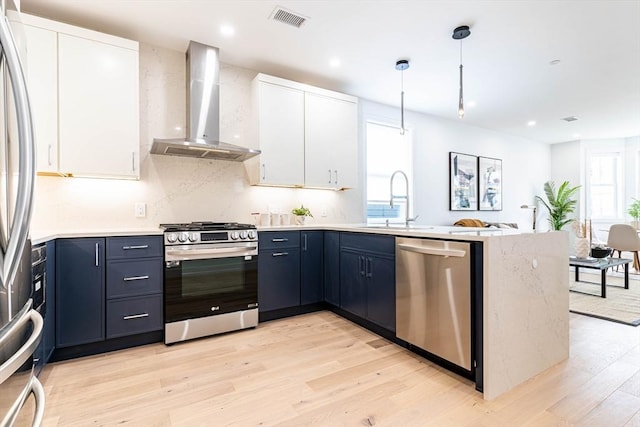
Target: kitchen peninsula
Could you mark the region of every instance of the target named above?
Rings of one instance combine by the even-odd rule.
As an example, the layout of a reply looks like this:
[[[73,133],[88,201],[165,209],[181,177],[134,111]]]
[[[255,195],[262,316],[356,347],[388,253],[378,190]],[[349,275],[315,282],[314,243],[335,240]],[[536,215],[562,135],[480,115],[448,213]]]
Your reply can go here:
[[[504,229],[416,226],[411,228],[378,226],[309,224],[304,226],[259,227],[258,232],[301,232],[316,231],[321,233],[399,236],[452,241],[477,242],[482,243],[482,379],[484,399],[491,400],[569,357],[569,304],[567,262],[569,254],[567,233],[563,232],[534,233],[511,229]],[[39,233],[34,230],[31,234],[35,244],[57,239],[104,236],[160,235],[161,229],[146,229],[136,230],[104,230],[58,231],[54,233]]]
[[[483,295],[482,299],[483,371],[483,398],[491,400],[569,357],[569,300],[567,272],[569,253],[567,232],[551,232],[535,233],[514,229],[458,227],[418,226],[408,228],[358,224],[353,225],[341,225],[260,227],[258,231],[316,229],[346,232],[382,234],[398,236],[459,241],[482,242],[482,267]]]

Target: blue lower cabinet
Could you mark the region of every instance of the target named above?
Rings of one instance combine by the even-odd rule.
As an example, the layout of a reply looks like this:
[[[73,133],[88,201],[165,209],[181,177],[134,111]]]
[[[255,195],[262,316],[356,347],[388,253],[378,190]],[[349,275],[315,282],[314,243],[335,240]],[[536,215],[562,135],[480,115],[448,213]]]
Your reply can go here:
[[[294,307],[300,305],[300,248],[280,248],[282,249],[260,251],[258,259],[258,299],[260,312],[264,312],[279,309]]]
[[[365,257],[360,253],[347,250],[342,250],[340,254],[340,307],[345,310],[366,319],[367,309],[367,293],[365,277]]]
[[[162,294],[109,300],[108,299],[106,311],[107,316],[106,329],[107,340],[108,339],[141,333],[159,330],[163,328],[163,320],[162,316],[163,312]]]
[[[303,231],[301,234],[301,295],[300,305],[304,305],[318,303],[324,300],[323,280],[324,246],[323,231]]]
[[[324,231],[324,244],[323,248],[324,254],[324,269],[323,273],[324,289],[324,301],[339,308],[340,304],[340,233],[333,231]]]
[[[390,331],[395,331],[395,238],[391,236],[377,236],[353,233],[342,233],[340,237],[340,308],[378,325]]]
[[[56,293],[55,305],[56,315],[56,348],[97,342],[105,339],[105,277],[104,273],[105,257],[105,238],[78,238],[76,239],[61,239],[56,241],[56,267],[55,271]]]

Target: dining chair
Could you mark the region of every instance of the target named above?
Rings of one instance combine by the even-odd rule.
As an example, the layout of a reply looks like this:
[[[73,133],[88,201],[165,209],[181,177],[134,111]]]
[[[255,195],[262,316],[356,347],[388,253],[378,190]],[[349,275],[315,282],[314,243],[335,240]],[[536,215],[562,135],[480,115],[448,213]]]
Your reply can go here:
[[[640,237],[636,229],[627,224],[614,224],[610,227],[607,244],[612,250],[612,255],[614,255],[617,250],[619,259],[623,251],[633,253],[633,267],[636,271],[640,270],[640,261],[639,257],[640,247]]]

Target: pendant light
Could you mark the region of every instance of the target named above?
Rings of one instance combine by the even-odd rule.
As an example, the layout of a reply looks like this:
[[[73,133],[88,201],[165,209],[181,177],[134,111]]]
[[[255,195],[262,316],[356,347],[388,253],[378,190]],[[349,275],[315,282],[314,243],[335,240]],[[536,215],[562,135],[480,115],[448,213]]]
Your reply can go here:
[[[404,135],[405,131],[404,120],[404,101],[403,78],[404,69],[405,70],[409,68],[409,61],[404,59],[396,61],[395,69],[401,71],[401,122],[400,135]]]
[[[459,118],[464,118],[463,86],[463,75],[462,52],[462,40],[470,35],[470,31],[469,26],[460,26],[455,28],[453,32],[452,38],[456,40],[460,40],[460,54],[459,77],[459,91],[458,114]]]

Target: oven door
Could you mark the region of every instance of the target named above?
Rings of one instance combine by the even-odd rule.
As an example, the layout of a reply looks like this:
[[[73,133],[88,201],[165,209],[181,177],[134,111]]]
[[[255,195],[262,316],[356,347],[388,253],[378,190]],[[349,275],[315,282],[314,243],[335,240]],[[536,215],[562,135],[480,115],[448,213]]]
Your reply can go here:
[[[244,310],[257,307],[257,242],[240,242],[222,245],[207,244],[167,247],[165,251],[165,323],[169,323],[184,320]]]

